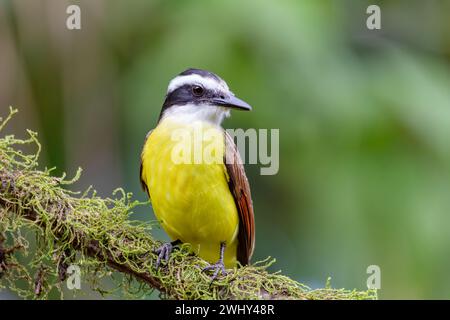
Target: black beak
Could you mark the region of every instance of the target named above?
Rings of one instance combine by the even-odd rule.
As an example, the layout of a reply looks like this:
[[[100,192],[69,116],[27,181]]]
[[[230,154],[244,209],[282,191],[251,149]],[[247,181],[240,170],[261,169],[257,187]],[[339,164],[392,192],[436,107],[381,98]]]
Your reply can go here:
[[[213,99],[213,103],[220,106],[231,108],[241,110],[248,111],[252,110],[252,108],[249,104],[242,100],[234,96],[230,95],[229,97],[223,98],[215,98]]]

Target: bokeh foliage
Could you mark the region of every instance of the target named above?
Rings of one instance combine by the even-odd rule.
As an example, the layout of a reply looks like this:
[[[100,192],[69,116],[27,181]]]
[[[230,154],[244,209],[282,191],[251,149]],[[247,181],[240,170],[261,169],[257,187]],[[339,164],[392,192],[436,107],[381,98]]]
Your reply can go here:
[[[73,173],[81,165],[86,172],[78,183],[81,189],[94,183],[101,194],[108,194],[116,187],[123,186],[145,200],[145,194],[140,192],[137,176],[140,150],[145,133],[155,125],[168,81],[186,67],[207,68],[221,75],[235,93],[255,107],[252,113],[235,113],[224,125],[229,127],[280,128],[280,172],[274,176],[259,176],[259,166],[247,166],[255,206],[257,229],[256,261],[269,255],[277,257],[276,268],[313,287],[322,286],[329,275],[336,287],[365,289],[368,265],[379,264],[382,274],[381,298],[449,298],[450,292],[447,271],[450,267],[449,243],[450,205],[450,23],[446,16],[450,8],[450,1],[287,1],[155,1],[61,1],[5,0],[0,3],[0,110],[4,115],[9,105],[20,107],[21,114],[11,131],[19,133],[28,128],[40,132],[44,152],[41,164]],[[365,28],[366,7],[376,2],[382,7],[382,30],[370,31]],[[73,3],[79,4],[82,11],[82,30],[70,31],[65,28],[66,6]],[[142,219],[154,219],[149,209],[142,211]]]

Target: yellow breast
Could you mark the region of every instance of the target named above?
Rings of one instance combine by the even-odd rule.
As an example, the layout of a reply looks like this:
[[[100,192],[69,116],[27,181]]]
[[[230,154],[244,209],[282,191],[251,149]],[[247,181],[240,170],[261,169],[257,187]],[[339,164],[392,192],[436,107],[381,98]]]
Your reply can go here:
[[[226,267],[233,267],[236,263],[236,253],[239,218],[234,199],[228,187],[226,168],[223,162],[223,157],[225,148],[223,129],[207,122],[181,123],[170,119],[163,119],[149,136],[144,146],[142,156],[142,179],[146,183],[155,215],[171,238],[192,244],[194,249],[201,257],[210,262],[216,262],[219,257],[220,242],[226,242],[225,263]]]

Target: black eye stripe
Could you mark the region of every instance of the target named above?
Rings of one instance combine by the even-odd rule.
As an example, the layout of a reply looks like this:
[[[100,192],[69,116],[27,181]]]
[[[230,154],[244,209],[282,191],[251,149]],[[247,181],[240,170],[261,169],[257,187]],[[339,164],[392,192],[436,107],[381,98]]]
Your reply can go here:
[[[224,98],[227,94],[223,92],[217,91],[203,87],[203,94],[199,95],[194,94],[193,89],[194,86],[200,86],[192,83],[190,84],[185,84],[168,93],[163,104],[160,115],[159,120],[160,120],[164,112],[169,108],[174,105],[181,105],[192,104],[196,105],[206,103],[210,100],[217,98]]]
[[[186,84],[177,88],[171,92],[167,94],[166,98],[163,105],[163,111],[169,107],[178,104],[195,103],[197,99],[204,98],[214,95],[212,91],[205,89],[202,95],[198,96],[194,95],[192,90],[193,84]]]

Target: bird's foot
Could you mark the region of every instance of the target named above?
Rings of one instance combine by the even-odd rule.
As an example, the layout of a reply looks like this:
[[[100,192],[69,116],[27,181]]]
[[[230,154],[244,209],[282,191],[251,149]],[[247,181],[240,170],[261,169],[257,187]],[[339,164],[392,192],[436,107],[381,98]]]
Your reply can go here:
[[[174,244],[170,242],[166,243],[165,243],[155,250],[154,253],[158,254],[158,256],[155,267],[156,269],[157,271],[159,267],[162,260],[163,260],[166,262],[168,262],[169,258],[170,255],[173,250]]]
[[[211,264],[202,269],[202,273],[203,272],[211,270],[214,270],[214,272],[212,276],[211,277],[211,281],[214,281],[217,277],[220,271],[223,276],[227,275],[227,272],[225,268],[224,264],[222,260],[219,260],[217,263],[213,264]]]

